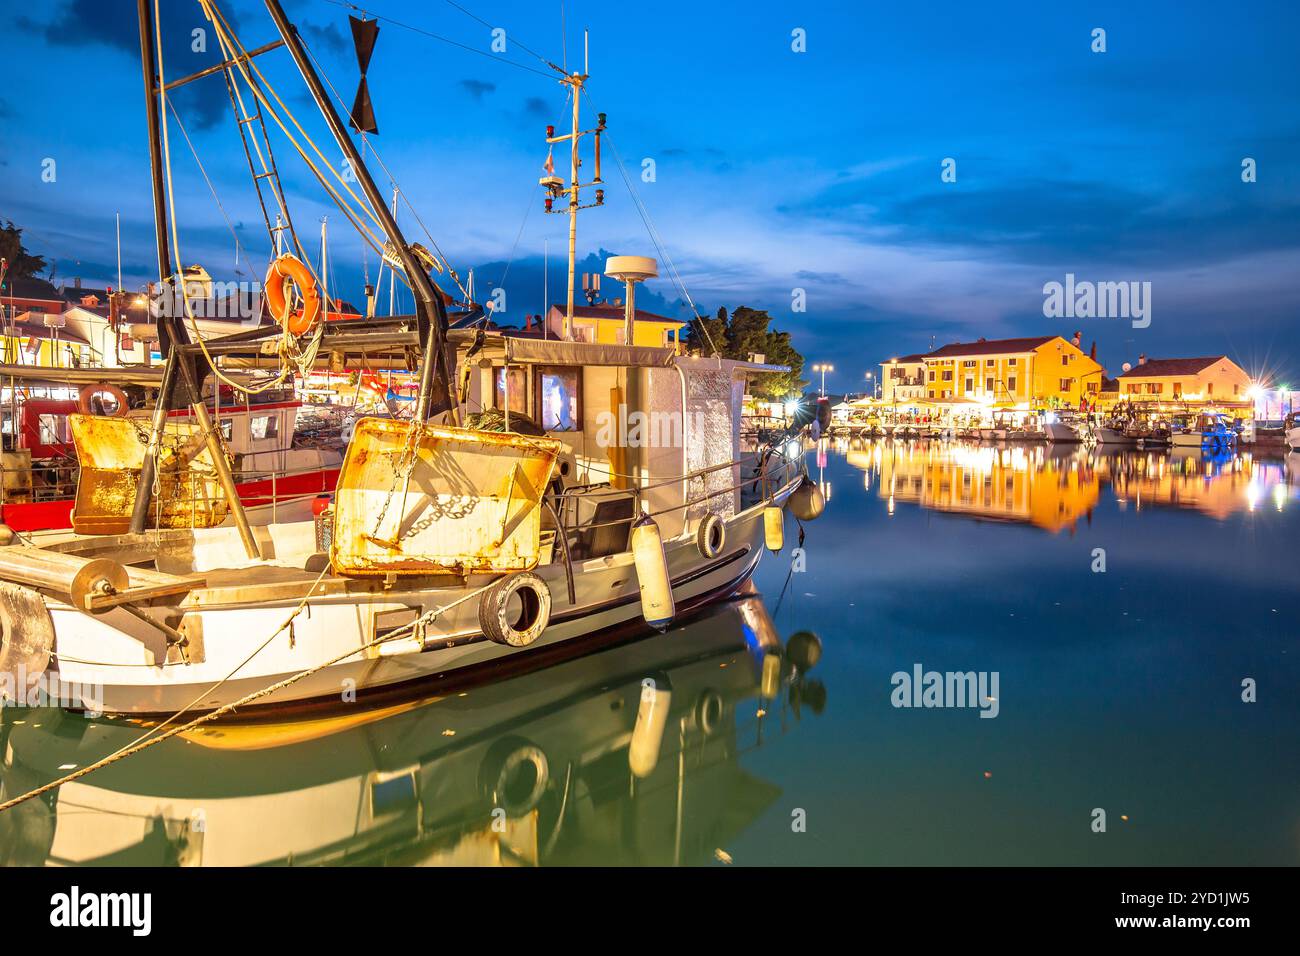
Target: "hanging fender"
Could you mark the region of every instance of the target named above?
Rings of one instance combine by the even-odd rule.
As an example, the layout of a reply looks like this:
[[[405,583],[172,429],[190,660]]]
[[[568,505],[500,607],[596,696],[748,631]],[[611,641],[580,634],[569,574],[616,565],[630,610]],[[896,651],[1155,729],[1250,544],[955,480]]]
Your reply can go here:
[[[275,259],[271,264],[266,275],[264,289],[268,305],[274,318],[292,335],[301,336],[313,327],[321,313],[321,297],[318,283],[306,265],[294,256],[286,254]],[[288,308],[288,295],[285,287],[291,283],[296,286],[302,301],[302,307],[290,314]]]
[[[514,647],[526,647],[539,638],[548,626],[552,602],[549,588],[544,580],[533,572],[525,571],[500,579],[483,591],[479,606],[479,621],[484,635],[494,642]]]
[[[101,394],[106,394],[112,397],[116,403],[117,407],[113,413],[106,417],[121,417],[126,415],[129,405],[127,397],[124,391],[115,385],[104,383],[84,385],[78,392],[78,411],[84,415],[94,415],[92,402],[95,396]]]
[[[703,557],[710,559],[718,557],[725,547],[726,533],[725,525],[720,517],[714,513],[707,513],[701,521],[697,530],[696,541],[698,549]]]

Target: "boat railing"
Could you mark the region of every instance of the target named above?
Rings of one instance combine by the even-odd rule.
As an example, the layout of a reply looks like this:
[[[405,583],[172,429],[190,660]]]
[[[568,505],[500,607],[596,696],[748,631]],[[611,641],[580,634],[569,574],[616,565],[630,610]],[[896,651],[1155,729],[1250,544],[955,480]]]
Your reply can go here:
[[[615,487],[607,481],[570,485],[548,497],[559,526],[566,535],[622,526],[628,527],[641,513],[653,518],[680,513],[685,524],[691,509],[727,495],[742,494],[742,503],[748,498],[750,502],[765,500],[802,473],[804,468],[802,449],[795,455],[787,454],[788,442],[769,446],[736,459],[697,469],[683,475],[664,476],[648,483],[637,483],[625,488]],[[650,492],[675,486],[683,488],[682,502],[654,509],[643,507],[643,502]],[[730,469],[741,469],[742,477],[719,488],[708,488],[706,483],[700,493],[691,493],[692,484],[698,486],[711,475]],[[601,500],[629,502],[628,513],[602,519],[599,505]],[[591,503],[594,498],[597,503],[591,520],[579,520],[576,513],[582,503]],[[611,478],[635,482],[635,477],[608,472]],[[747,478],[742,476],[746,467],[754,470]]]

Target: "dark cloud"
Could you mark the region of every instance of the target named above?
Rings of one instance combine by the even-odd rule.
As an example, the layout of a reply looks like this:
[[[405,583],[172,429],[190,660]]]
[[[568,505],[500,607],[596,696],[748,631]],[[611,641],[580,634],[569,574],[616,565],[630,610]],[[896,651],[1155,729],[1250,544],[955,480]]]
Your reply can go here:
[[[835,183],[809,202],[782,207],[783,212],[798,215],[812,214],[865,227],[889,229],[892,243],[964,246],[973,257],[1028,264],[1121,262],[1154,268],[1207,265],[1246,254],[1300,247],[1300,203],[1293,197],[1240,183],[1232,168],[1222,172],[1214,186],[1198,181],[1196,194],[1185,199],[1115,183],[1013,176],[994,183],[959,182],[916,191],[916,170],[903,169],[870,178]]]
[[[550,111],[547,101],[539,97],[527,97],[524,102],[524,109],[525,113],[532,116],[545,117],[549,115]]]
[[[302,32],[307,36],[309,43],[322,47],[336,54],[344,52],[348,47],[342,32],[336,23],[332,22],[324,26],[303,21],[298,23]]]
[[[495,83],[491,82],[474,79],[464,79],[459,82],[459,86],[467,92],[474,100],[480,100],[486,95],[495,91],[497,87]]]
[[[93,0],[72,0],[52,21],[41,26],[28,21],[30,29],[43,35],[50,45],[70,47],[106,46],[129,55],[139,67],[140,43],[138,22],[133,6]],[[219,44],[198,3],[171,3],[161,4],[161,21],[163,40],[163,72],[168,80],[199,71],[220,62]],[[169,97],[189,128],[208,129],[228,117],[229,101],[225,85],[220,76],[211,76],[173,91]],[[239,31],[238,20],[229,9],[223,9],[225,17],[233,30]],[[202,53],[193,49],[197,44],[204,47]],[[205,31],[196,39],[195,30]]]

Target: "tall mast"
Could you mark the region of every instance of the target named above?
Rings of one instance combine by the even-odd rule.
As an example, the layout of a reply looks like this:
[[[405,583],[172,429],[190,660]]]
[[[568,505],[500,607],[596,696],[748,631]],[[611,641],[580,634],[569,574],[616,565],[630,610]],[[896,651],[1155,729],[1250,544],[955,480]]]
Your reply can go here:
[[[585,72],[575,72],[563,77],[559,82],[569,87],[572,101],[570,133],[556,137],[553,126],[547,126],[547,144],[553,144],[568,141],[570,145],[570,171],[569,184],[566,188],[548,167],[548,175],[539,181],[548,191],[544,210],[549,213],[560,212],[552,206],[555,199],[568,196],[567,210],[569,218],[568,269],[566,310],[562,326],[561,338],[566,341],[572,338],[575,292],[577,213],[580,209],[603,205],[604,193],[600,162],[600,140],[605,128],[605,113],[597,114],[597,126],[591,130],[582,131],[580,116],[581,100],[589,75]],[[579,150],[580,138],[589,134],[594,135],[595,176],[590,183],[581,184],[579,174],[581,163]],[[596,185],[596,201],[583,207],[580,200],[580,189]],[[586,63],[584,34],[584,71]]]
[[[434,390],[437,389],[437,402],[456,416],[450,390],[450,378],[444,345],[447,319],[445,304],[430,278],[408,245],[356,146],[339,116],[303,46],[295,26],[289,21],[279,0],[265,0],[265,4],[283,40],[311,93],[337,144],[347,158],[372,210],[392,245],[414,290],[420,329],[426,338],[416,416],[418,420],[427,419],[434,406]]]

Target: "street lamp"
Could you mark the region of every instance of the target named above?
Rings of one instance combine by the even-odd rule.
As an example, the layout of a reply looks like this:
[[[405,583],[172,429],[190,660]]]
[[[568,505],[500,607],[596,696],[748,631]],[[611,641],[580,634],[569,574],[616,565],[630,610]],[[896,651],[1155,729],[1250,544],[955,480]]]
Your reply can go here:
[[[824,397],[826,393],[825,388],[825,377],[826,373],[835,371],[833,365],[826,363],[819,363],[812,366],[812,371],[821,373],[821,382],[820,395]]]
[[[866,372],[865,376],[868,386],[868,395],[873,398],[876,397],[876,390],[877,385],[873,382],[874,376],[874,372]]]

